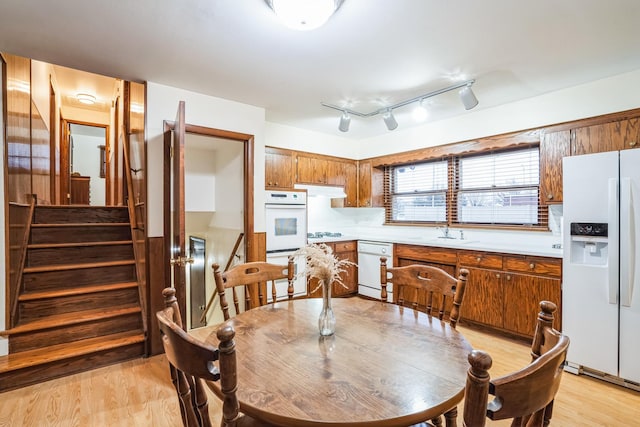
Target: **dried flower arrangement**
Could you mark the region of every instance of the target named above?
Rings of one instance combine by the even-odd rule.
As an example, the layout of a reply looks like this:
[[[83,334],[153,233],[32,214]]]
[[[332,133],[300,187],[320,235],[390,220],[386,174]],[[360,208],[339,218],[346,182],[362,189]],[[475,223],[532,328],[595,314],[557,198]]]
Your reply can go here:
[[[329,285],[335,281],[345,288],[348,288],[341,280],[340,273],[347,271],[342,267],[350,265],[358,266],[357,264],[345,259],[341,260],[334,255],[332,248],[323,243],[318,244],[309,244],[295,252],[294,255],[302,255],[306,256],[307,262],[307,268],[305,273],[310,277],[317,278],[319,282],[315,289],[311,290],[311,293],[315,292],[323,283]]]

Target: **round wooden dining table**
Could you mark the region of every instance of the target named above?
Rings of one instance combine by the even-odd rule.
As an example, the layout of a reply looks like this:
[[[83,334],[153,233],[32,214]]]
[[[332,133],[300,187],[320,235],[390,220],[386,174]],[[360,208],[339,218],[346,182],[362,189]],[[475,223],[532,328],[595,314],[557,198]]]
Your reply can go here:
[[[323,301],[318,298],[283,301],[249,310],[227,321],[235,330],[238,387],[237,394],[241,411],[258,419],[282,426],[405,426],[429,420],[455,407],[463,398],[468,366],[467,357],[472,348],[463,336],[447,323],[418,311],[388,303],[357,298],[334,298],[332,302],[337,322],[334,336],[320,337],[318,330],[318,318]],[[215,395],[221,396],[219,382],[208,382]],[[216,346],[215,333],[208,339]]]

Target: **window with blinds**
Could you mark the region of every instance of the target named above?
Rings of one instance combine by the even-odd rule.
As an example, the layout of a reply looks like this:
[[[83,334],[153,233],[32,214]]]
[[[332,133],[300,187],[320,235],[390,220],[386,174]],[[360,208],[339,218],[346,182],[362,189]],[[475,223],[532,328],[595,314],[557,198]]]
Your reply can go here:
[[[446,198],[448,187],[448,172],[446,160],[393,167],[388,170],[388,182],[387,201],[390,207],[387,220],[391,222],[445,222],[447,213]]]
[[[406,165],[390,166],[385,169],[385,203],[387,223],[441,223],[455,224],[537,227],[547,225],[547,214],[539,202],[539,148],[535,146],[507,151],[485,153],[465,156],[452,156],[434,161]]]
[[[495,224],[536,225],[540,223],[539,206],[539,151],[538,147],[457,158],[458,170],[454,196],[455,203],[452,217],[454,222],[462,224]]]

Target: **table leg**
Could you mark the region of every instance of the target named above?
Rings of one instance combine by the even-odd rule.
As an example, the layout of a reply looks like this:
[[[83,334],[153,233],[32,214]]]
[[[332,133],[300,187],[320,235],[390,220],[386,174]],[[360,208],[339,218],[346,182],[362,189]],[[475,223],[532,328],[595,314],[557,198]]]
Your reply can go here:
[[[444,414],[446,423],[446,427],[456,427],[457,425],[457,416],[458,410],[457,412],[457,407],[454,407],[454,408]]]

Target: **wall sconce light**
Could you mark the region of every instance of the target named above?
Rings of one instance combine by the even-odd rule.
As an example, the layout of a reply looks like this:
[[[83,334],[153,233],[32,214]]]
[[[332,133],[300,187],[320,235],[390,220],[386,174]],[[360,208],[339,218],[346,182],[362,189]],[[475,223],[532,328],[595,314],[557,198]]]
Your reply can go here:
[[[92,95],[84,93],[80,93],[76,95],[76,99],[81,103],[87,105],[91,105],[95,104],[96,100],[96,97]]]
[[[342,4],[344,0],[264,0],[267,4],[274,12],[286,27],[302,31],[315,29],[325,24],[328,20]]]
[[[348,132],[351,119],[349,115],[346,111],[343,111],[343,113],[341,116],[339,124],[339,130],[343,132]]]
[[[349,130],[350,116],[354,116],[366,118],[381,114],[388,130],[393,130],[397,128],[398,124],[393,114],[393,110],[418,101],[420,102],[419,108],[423,110],[420,117],[416,118],[418,120],[424,120],[429,113],[426,109],[425,100],[437,95],[458,89],[460,98],[466,110],[469,110],[478,105],[478,101],[471,88],[476,80],[469,80],[416,97],[367,113],[363,113],[343,107],[321,102],[322,105],[328,108],[334,109],[342,112],[339,125],[339,131],[346,132]]]
[[[388,109],[383,115],[383,119],[388,130],[391,131],[397,128],[398,124],[393,114],[391,109]]]

